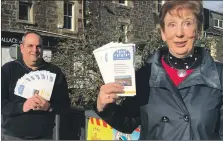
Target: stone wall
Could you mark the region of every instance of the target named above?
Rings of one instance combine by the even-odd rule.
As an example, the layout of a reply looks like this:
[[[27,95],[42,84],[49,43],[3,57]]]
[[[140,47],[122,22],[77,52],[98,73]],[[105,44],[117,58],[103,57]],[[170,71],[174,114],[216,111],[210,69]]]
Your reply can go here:
[[[129,42],[139,40],[144,40],[148,39],[148,36],[155,27],[152,10],[153,2],[151,1],[128,1],[128,2],[130,6],[128,6],[120,5],[117,1],[115,2],[111,0],[112,1],[98,1],[88,0],[86,5],[88,10],[91,14],[89,16],[89,25],[93,24],[97,29],[101,31],[101,36],[103,36],[104,40],[111,41],[118,41],[120,37],[121,28],[120,30],[121,23],[127,26],[127,32],[126,36],[127,36]]]
[[[216,47],[215,51],[216,49],[215,59],[223,63],[223,36],[218,38],[220,38],[220,40],[217,44],[216,42]]]
[[[97,25],[97,29],[103,31],[103,35],[112,40],[118,40],[117,34],[120,30],[121,23],[127,26],[128,33],[127,35],[129,40],[135,40],[146,39],[151,30],[155,27],[154,23],[152,10],[153,6],[152,1],[128,1],[128,6],[121,5],[116,1],[105,1],[103,0],[99,1],[87,0],[87,8],[93,13],[90,17],[93,24]],[[2,0],[1,4],[2,10],[1,8],[2,13],[1,17],[2,23],[2,31],[12,31],[25,32],[27,28],[40,30],[55,33],[69,35],[73,35],[83,30],[83,14],[84,12],[82,8],[82,1],[74,1],[75,7],[76,24],[75,28],[77,29],[74,33],[60,28],[59,27],[63,26],[63,1],[48,1],[38,0],[32,1],[33,5],[33,13],[34,23],[28,23],[22,22],[18,20],[18,12],[19,2],[15,0]]]
[[[33,23],[29,23],[23,22],[18,19],[19,4],[19,0],[1,0],[1,23],[2,31],[16,32],[23,33],[29,30],[35,30],[39,31],[41,35],[52,36],[60,37],[60,35],[67,35],[76,38],[78,33],[82,34],[83,29],[87,29],[87,32],[90,33],[91,39],[99,39],[106,43],[113,41],[124,41],[124,36],[127,36],[128,42],[132,42],[140,40],[146,40],[151,31],[155,28],[154,20],[152,11],[153,11],[153,1],[129,1],[127,6],[118,4],[118,1],[111,0],[109,1],[102,0],[100,1],[86,0],[86,8],[83,9],[83,1],[79,0],[80,1],[74,0],[75,8],[76,25],[75,26],[76,31],[70,31],[62,28],[64,23],[63,18],[64,1],[52,1],[34,0],[30,0],[33,4]],[[84,18],[89,21],[95,28],[95,32],[90,32],[91,28],[84,28]],[[125,25],[128,33],[124,33],[121,29],[121,25]],[[89,17],[83,17],[84,13],[88,13],[90,11]],[[95,34],[96,31],[100,34]]]
[[[33,5],[33,13],[31,14],[33,19],[32,22],[26,22],[19,20],[18,16],[19,14],[19,1],[17,0],[2,0],[1,3],[1,30],[3,31],[15,33],[24,33],[27,31],[33,30],[38,32],[42,35],[53,37],[61,37],[61,35],[69,35],[64,37],[72,37],[76,38],[77,36],[78,30],[82,30],[83,28],[83,22],[82,17],[83,19],[82,10],[82,1],[74,1],[75,9],[76,24],[75,25],[76,31],[71,31],[64,29],[62,29],[64,23],[63,22],[64,19],[63,14],[63,9],[64,5],[63,1],[55,1],[33,0],[29,0]],[[14,60],[10,57],[9,52],[9,46],[1,46],[2,50],[2,55],[1,59],[2,61],[2,65],[8,62]],[[45,50],[44,48],[44,57],[46,61],[51,61],[51,54],[52,54],[51,50]]]
[[[26,28],[28,28],[40,30],[54,33],[72,35],[77,33],[77,31],[73,32],[69,32],[60,28],[57,27],[62,26],[63,26],[63,1],[48,1],[38,0],[32,1],[33,5],[33,17],[34,21],[33,23],[29,23],[23,22],[18,19],[19,3],[18,1],[14,0],[2,0],[1,3],[1,14],[2,12],[1,18],[2,22],[2,26],[1,26],[3,31],[12,31],[23,32],[27,31]],[[77,29],[79,29],[83,28],[82,21],[82,2],[76,1],[74,1],[75,7],[75,12],[77,19],[76,21]]]

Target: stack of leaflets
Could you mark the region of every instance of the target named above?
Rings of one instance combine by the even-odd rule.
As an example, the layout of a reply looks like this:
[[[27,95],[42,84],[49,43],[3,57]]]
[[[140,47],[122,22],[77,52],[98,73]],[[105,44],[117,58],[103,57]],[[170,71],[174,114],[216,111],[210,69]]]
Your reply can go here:
[[[56,78],[56,74],[54,73],[49,72],[49,71],[42,70],[40,71],[33,71],[27,74],[26,74],[18,80],[16,86],[14,90],[14,94],[22,97],[27,99],[28,98],[32,97],[35,94],[37,94],[44,98],[45,100],[50,101],[51,96],[54,85],[54,83]]]
[[[134,96],[136,95],[135,76],[135,67],[134,69],[135,61],[135,44],[126,44],[114,42],[111,42],[101,47],[94,50],[93,53],[95,57],[101,73],[105,84],[112,82],[115,82],[120,84],[124,86],[124,89],[125,93],[119,94],[116,95],[121,96]]]

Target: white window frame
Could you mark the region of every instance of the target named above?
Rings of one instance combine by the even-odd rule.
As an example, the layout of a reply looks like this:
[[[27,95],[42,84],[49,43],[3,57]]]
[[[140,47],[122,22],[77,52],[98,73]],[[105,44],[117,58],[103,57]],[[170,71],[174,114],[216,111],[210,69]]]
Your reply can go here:
[[[71,28],[66,28],[65,25],[65,20],[63,19],[64,20],[64,24],[63,28],[68,30],[72,30],[73,32],[75,25],[75,20],[74,22],[75,18],[75,17],[74,13],[75,15],[74,8],[75,4],[72,2],[68,1],[64,1],[64,5],[66,5],[67,7],[67,12],[68,14],[68,5],[71,4],[72,6],[72,10],[71,14],[73,14],[71,16],[67,15],[66,16],[64,12],[63,17],[71,17]],[[64,8],[65,10],[65,7]]]
[[[157,0],[157,9],[158,13],[159,13],[163,4],[163,0]],[[159,6],[160,4],[160,8],[159,10]]]
[[[119,0],[112,0],[112,3],[117,5],[119,7],[120,6],[124,6],[129,8],[133,8],[134,7],[134,3],[133,2],[135,1],[131,0],[124,0],[124,3],[120,3]]]
[[[218,19],[214,19],[214,27],[219,27],[218,26],[219,24],[219,20]],[[216,20],[218,25],[216,26],[216,24],[215,26]]]
[[[128,1],[127,0],[123,0],[124,2],[125,3],[120,3],[120,0],[118,0],[118,3],[121,5],[128,6]]]
[[[124,3],[120,3],[119,0],[113,0],[112,3],[117,4],[123,6],[128,6],[128,0],[124,0]]]
[[[153,11],[157,14],[155,15],[159,15],[162,5],[165,3],[165,0],[155,0],[157,1],[153,1],[155,5],[154,4],[155,8],[154,6],[155,11]],[[159,5],[161,5],[160,8],[159,10]]]
[[[223,20],[219,20],[219,27],[222,28],[223,28]],[[220,27],[220,23],[221,21],[221,25]]]
[[[33,24],[34,23],[33,8],[33,3],[25,1],[18,1],[18,6],[17,21],[20,22],[21,22]],[[20,19],[20,3],[21,5],[25,5],[29,8],[27,9],[28,11],[28,16],[27,14],[28,18],[27,20],[23,19]]]
[[[218,28],[223,29],[223,20],[215,19],[214,20],[214,27]],[[216,27],[215,22],[217,20],[218,25]],[[222,23],[222,27],[220,27],[220,20]]]

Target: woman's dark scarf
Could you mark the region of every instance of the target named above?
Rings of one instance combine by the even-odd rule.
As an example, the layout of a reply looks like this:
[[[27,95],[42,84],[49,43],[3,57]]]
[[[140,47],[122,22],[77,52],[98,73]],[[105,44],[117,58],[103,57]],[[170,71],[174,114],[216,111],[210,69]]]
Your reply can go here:
[[[201,50],[199,50],[199,49],[195,47],[194,50],[193,54],[192,54],[185,58],[177,58],[170,53],[169,50],[164,50],[161,52],[165,62],[166,63],[170,66],[176,69],[185,69],[183,70],[193,69],[197,67],[199,65],[200,65],[202,58]]]

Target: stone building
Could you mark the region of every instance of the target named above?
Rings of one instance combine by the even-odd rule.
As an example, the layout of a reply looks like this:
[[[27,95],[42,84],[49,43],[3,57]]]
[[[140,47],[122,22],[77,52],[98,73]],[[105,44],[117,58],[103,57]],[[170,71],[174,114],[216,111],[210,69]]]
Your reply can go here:
[[[222,48],[223,42],[223,14],[209,9],[204,8],[204,38],[213,39],[217,38],[218,39],[217,43],[214,39],[212,42],[210,48],[210,52],[214,59],[218,60],[219,61],[223,62],[223,52]]]
[[[23,34],[28,31],[35,31],[41,34],[43,38],[44,51],[44,55],[48,56],[50,62],[51,50],[57,43],[60,38],[75,38],[79,27],[82,28],[82,25],[81,25],[83,17],[81,9],[82,9],[82,2],[75,1],[73,5],[70,6],[69,4],[62,1],[54,1],[32,0],[2,0],[1,3],[1,31],[2,35],[1,39],[2,47],[1,45],[2,51],[2,65],[7,62],[13,60],[9,54],[9,48],[14,44],[18,45],[21,41]],[[70,11],[69,16],[63,13],[65,8],[68,12],[68,6]],[[67,22],[68,17],[72,21]],[[63,22],[65,18],[66,22]]]
[[[128,42],[139,40],[144,40],[148,37],[149,33],[153,30],[155,26],[155,22],[156,14],[154,9],[155,5],[153,5],[157,2],[147,1],[126,1],[122,0],[116,1],[93,1],[88,0],[90,1],[86,1],[85,5],[86,24],[93,24],[87,22],[93,22],[94,25],[98,27],[95,27],[104,33],[101,34],[105,36],[108,40]],[[124,36],[120,37],[117,37],[117,33],[119,32],[123,32]]]
[[[112,0],[108,1],[102,0],[95,1],[91,0],[66,0],[54,1],[32,0],[1,0],[1,30],[2,36],[1,40],[2,46],[2,64],[14,59],[10,58],[9,51],[11,46],[17,47],[19,52],[19,44],[21,41],[23,34],[28,31],[35,31],[41,34],[43,38],[44,54],[50,58],[52,49],[56,46],[59,40],[63,38],[68,38],[74,40],[79,39],[78,35],[84,31],[85,27],[91,24],[95,26],[98,31],[103,31],[100,36],[106,37],[105,41],[123,41],[127,42],[132,41],[145,40],[151,32],[156,26],[157,14],[161,4],[161,1],[142,1]],[[122,32],[122,37],[118,33]]]

